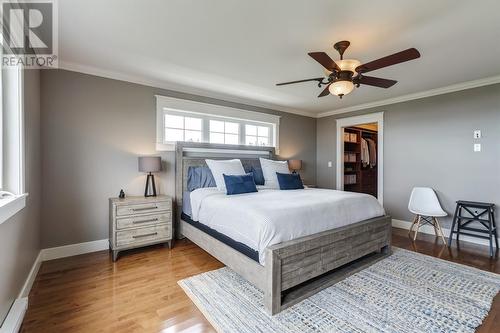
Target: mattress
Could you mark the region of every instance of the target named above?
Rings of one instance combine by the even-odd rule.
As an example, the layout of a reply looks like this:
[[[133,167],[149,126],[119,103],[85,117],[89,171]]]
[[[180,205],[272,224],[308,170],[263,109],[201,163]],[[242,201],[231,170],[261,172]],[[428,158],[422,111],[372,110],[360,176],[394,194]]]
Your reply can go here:
[[[192,220],[191,217],[184,213],[182,213],[181,216],[182,220],[196,228],[204,232],[218,240],[250,258],[251,259],[259,263],[259,253],[246,245],[240,242],[238,242],[231,238],[199,222]]]
[[[190,193],[191,219],[200,223],[228,237],[236,242],[244,244],[259,254],[259,260],[260,264],[265,264],[265,248],[272,245],[359,222],[368,219],[385,215],[385,211],[376,198],[367,194],[321,189],[308,188],[301,190],[278,190],[259,188],[259,192],[236,195],[228,195],[214,188],[200,188]]]

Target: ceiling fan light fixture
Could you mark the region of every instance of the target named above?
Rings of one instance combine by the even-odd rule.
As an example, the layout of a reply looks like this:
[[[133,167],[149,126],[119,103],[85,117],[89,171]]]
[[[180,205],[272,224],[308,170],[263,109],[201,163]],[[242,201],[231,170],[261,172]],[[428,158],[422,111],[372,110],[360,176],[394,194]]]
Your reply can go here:
[[[328,88],[331,94],[341,97],[348,94],[354,89],[354,85],[352,81],[341,80],[331,83],[329,87],[330,88]]]
[[[349,71],[353,73],[353,77],[357,75],[357,72],[354,70],[361,65],[361,62],[355,59],[344,59],[340,60],[335,60],[335,62],[339,67],[342,71]],[[327,70],[329,69],[324,69],[324,72],[327,77],[331,75],[332,71]]]
[[[343,60],[339,60],[335,61],[339,67],[342,71],[349,71],[353,73],[353,77],[354,76],[358,73],[354,70],[361,65],[361,62],[355,59],[341,59]]]

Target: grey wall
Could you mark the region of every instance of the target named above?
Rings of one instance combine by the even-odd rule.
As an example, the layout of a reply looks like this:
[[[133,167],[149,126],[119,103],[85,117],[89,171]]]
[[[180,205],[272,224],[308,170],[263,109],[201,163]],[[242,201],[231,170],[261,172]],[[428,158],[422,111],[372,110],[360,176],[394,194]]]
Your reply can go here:
[[[155,94],[188,99],[280,115],[280,156],[284,158],[298,158],[303,160],[305,169],[302,174],[306,181],[312,183],[316,182],[316,120],[311,118],[170,91],[62,70],[46,70],[41,74],[41,84],[43,180],[42,244],[44,248],[108,238],[108,197],[116,196],[122,187],[128,195],[142,195],[145,178],[137,170],[137,154],[155,154],[156,114]],[[160,193],[174,195],[174,153],[160,153],[167,162],[167,171],[158,175]]]
[[[412,220],[412,215],[406,210],[411,189],[415,186],[430,186],[436,190],[444,210],[452,214],[457,200],[461,199],[493,202],[500,207],[500,84],[489,86],[370,109],[354,113],[317,119],[317,148],[318,164],[317,177],[319,186],[335,188],[335,168],[327,168],[327,161],[336,161],[336,126],[335,119],[360,114],[384,111],[384,205],[388,213],[397,219]],[[473,133],[474,129],[481,129],[484,137],[476,142],[482,144],[483,152],[473,153]],[[444,224],[449,225],[449,217]]]
[[[40,233],[39,224],[41,193],[40,133],[40,76],[38,70],[26,70],[24,76],[25,83],[24,100],[25,115],[26,165],[26,190],[29,194],[26,207],[11,218],[0,225],[0,323],[2,322],[14,300],[18,295],[40,250]]]

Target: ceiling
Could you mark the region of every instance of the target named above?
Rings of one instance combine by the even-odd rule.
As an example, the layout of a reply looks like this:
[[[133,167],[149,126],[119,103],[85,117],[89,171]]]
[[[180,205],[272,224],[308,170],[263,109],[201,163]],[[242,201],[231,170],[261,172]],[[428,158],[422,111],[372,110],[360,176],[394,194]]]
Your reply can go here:
[[[375,1],[289,0],[215,0],[211,1],[181,0],[151,0],[147,1],[125,0],[59,0],[59,67],[191,93],[314,116],[375,102],[489,77],[500,76],[500,4],[499,0],[460,1],[452,0],[424,1],[379,0]],[[325,51],[335,59],[339,58],[332,46],[338,40],[350,40],[351,44],[344,57],[367,62],[412,47],[417,48],[422,55],[420,59],[371,72],[369,75],[398,80],[396,85],[388,89],[364,86],[341,99],[331,95],[321,98],[316,97],[322,89],[314,82],[278,87],[274,83],[322,76],[322,67],[306,54],[311,51]]]

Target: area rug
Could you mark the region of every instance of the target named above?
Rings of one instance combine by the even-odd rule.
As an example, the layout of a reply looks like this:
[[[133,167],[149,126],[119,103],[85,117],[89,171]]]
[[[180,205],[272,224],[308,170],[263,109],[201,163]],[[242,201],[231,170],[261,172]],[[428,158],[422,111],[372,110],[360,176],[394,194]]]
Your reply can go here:
[[[422,332],[474,332],[488,314],[494,297],[500,291],[500,275],[401,249],[393,248],[393,255],[289,308],[274,316],[270,316],[265,313],[263,303],[263,293],[229,268],[222,268],[185,279],[178,282],[184,290],[215,328],[218,332]]]

